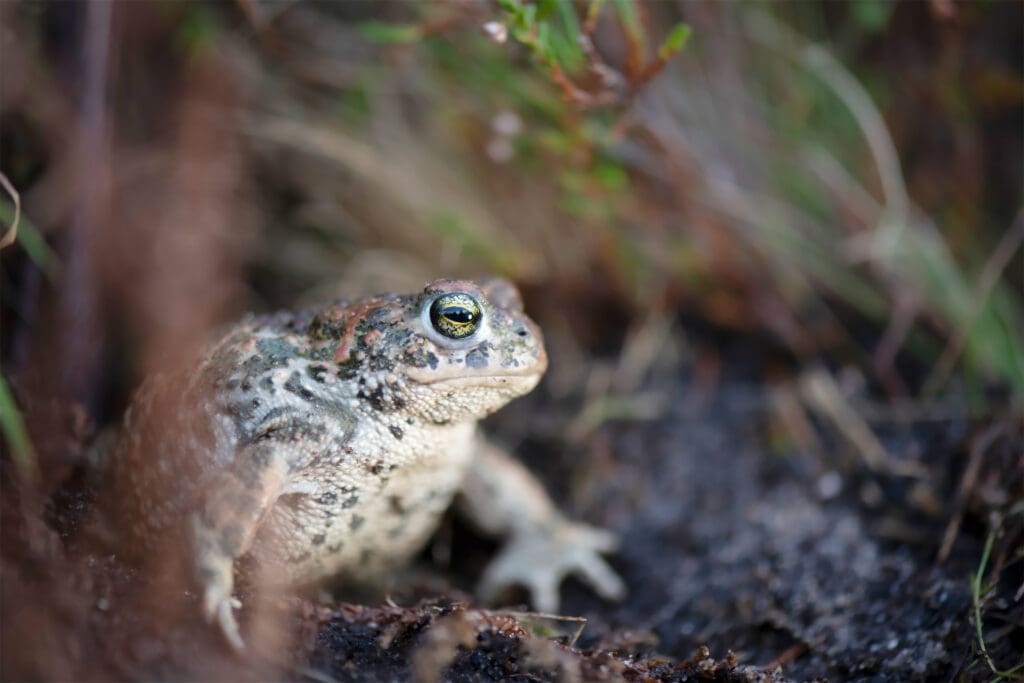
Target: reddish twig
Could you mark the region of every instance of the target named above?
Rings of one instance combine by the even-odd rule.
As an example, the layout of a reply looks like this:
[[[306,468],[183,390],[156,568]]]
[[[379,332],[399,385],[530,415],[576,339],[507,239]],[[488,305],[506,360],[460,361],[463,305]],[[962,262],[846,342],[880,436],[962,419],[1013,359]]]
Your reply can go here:
[[[937,558],[937,563],[943,563],[947,560],[959,531],[962,522],[967,500],[976,483],[984,455],[992,445],[1003,433],[1004,424],[993,424],[976,437],[972,444],[968,463],[964,471],[957,494],[957,509],[947,526]]]

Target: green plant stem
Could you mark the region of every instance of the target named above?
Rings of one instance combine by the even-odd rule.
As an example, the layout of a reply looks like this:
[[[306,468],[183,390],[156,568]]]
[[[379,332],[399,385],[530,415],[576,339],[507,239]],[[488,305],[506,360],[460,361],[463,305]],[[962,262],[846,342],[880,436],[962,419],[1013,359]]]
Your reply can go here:
[[[34,452],[25,427],[24,422],[4,377],[0,373],[0,426],[10,447],[12,460],[19,471],[25,478],[34,478],[37,472],[37,464]]]
[[[995,539],[1001,526],[1001,519],[987,536],[980,563],[971,583],[973,607],[976,635],[980,650],[990,670],[1000,679],[1024,680],[1024,674],[1019,673],[1024,667],[1024,662],[1018,664],[1007,670],[1001,670],[997,668],[988,652],[983,632],[982,621],[982,604],[983,594],[989,591],[983,588],[984,576]]]

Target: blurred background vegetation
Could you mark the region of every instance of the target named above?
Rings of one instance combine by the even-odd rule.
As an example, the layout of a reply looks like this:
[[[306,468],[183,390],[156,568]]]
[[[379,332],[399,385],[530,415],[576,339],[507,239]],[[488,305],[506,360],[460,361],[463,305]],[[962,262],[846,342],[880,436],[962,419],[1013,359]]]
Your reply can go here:
[[[186,362],[215,328],[242,315],[366,293],[414,291],[435,277],[498,274],[514,279],[545,334],[552,365],[539,391],[496,416],[492,426],[508,440],[535,439],[525,456],[568,510],[601,511],[618,528],[670,515],[638,516],[658,487],[632,486],[623,472],[697,463],[768,488],[727,456],[741,439],[713,421],[715,390],[727,382],[769,404],[770,424],[752,438],[772,454],[801,454],[794,468],[877,486],[848,488],[871,510],[894,498],[901,522],[878,535],[925,550],[928,565],[964,554],[978,572],[971,585],[979,651],[987,658],[982,624],[1006,631],[990,614],[1020,583],[1006,572],[998,595],[982,582],[991,553],[994,576],[1020,558],[1022,480],[1018,446],[1024,399],[1024,3],[995,0],[724,2],[708,0],[450,0],[425,3],[273,0],[66,2],[0,1],[0,220],[6,226],[0,260],[0,424],[12,459],[3,461],[5,561],[41,584],[8,582],[5,597],[29,602],[12,612],[29,638],[64,650],[60,627],[43,628],[38,596],[73,592],[82,615],[95,611],[67,575],[56,535],[68,527],[41,517],[82,514],[80,498],[52,496],[84,460],[97,428],[117,421],[141,377]],[[692,399],[712,406],[693,418],[717,434],[691,461],[672,443],[665,461],[643,440],[621,447],[598,427],[612,420],[677,419]],[[39,486],[12,486],[11,462]],[[50,664],[56,679],[72,677],[59,657]],[[58,627],[70,609],[55,598]],[[1020,649],[1003,637],[1004,655]]]
[[[241,0],[209,3],[3,3],[0,167],[22,200],[18,245],[3,250],[4,375],[38,380],[102,417],[118,411],[135,377],[181,358],[211,327],[250,309],[268,309],[368,291],[414,289],[433,276],[499,273],[515,279],[557,350],[549,385],[556,394],[588,380],[594,356],[615,356],[632,338],[658,345],[685,332],[716,345],[738,343],[759,359],[754,381],[792,376],[815,363],[852,372],[864,392],[888,405],[924,405],[953,394],[976,414],[1018,408],[1024,394],[1022,160],[1022,9],[1010,2],[642,2],[629,0],[388,3]],[[0,209],[11,224],[15,202],[5,197]]]

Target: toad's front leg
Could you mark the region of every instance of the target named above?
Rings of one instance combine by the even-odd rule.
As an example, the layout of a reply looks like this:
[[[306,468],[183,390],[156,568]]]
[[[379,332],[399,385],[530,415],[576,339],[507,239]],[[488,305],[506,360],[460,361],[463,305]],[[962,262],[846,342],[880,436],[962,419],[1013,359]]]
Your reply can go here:
[[[272,434],[242,449],[229,469],[214,475],[204,488],[202,506],[192,514],[191,527],[196,578],[202,594],[202,610],[208,622],[215,622],[233,648],[240,651],[244,646],[233,612],[240,604],[233,596],[235,561],[249,551],[261,522],[286,486],[292,449]]]
[[[487,533],[508,536],[506,544],[487,568],[478,588],[481,599],[492,601],[505,586],[520,585],[529,590],[535,609],[552,613],[558,609],[560,582],[570,573],[582,579],[604,598],[617,601],[625,595],[625,587],[621,579],[600,555],[614,551],[618,545],[616,536],[612,532],[568,520],[558,511],[539,482],[517,461],[478,435],[478,449],[460,495],[460,505],[471,522]]]

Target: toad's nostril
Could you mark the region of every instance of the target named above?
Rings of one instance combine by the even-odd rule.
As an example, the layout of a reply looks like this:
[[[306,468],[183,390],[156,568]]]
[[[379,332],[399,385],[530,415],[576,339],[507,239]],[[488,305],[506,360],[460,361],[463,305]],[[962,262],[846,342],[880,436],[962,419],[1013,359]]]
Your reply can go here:
[[[521,337],[527,337],[529,334],[528,330],[524,327],[520,327],[516,332],[517,335]]]

